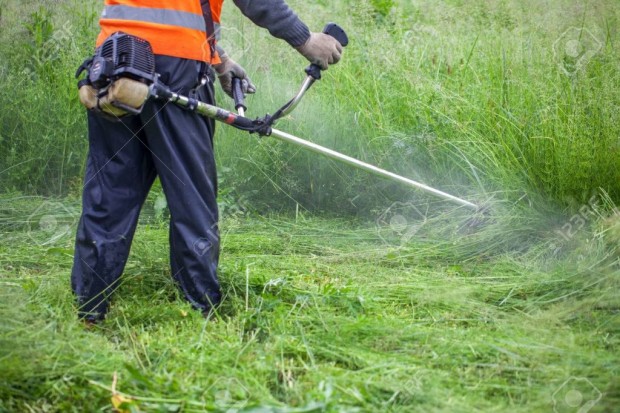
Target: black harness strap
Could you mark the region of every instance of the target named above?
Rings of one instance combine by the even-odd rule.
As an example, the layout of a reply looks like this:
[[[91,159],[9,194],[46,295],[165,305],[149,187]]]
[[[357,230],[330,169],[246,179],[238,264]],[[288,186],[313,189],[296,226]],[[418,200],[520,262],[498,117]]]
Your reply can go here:
[[[216,53],[216,37],[215,26],[213,18],[210,4],[210,0],[201,0],[201,6],[204,19],[206,26],[207,37],[207,41],[209,44],[211,56],[212,60]]]

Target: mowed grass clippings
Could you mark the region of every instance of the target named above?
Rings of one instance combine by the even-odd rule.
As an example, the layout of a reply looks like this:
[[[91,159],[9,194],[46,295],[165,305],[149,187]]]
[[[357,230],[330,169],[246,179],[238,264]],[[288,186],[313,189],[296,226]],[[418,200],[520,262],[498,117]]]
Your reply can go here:
[[[507,252],[482,260],[441,259],[443,243],[419,240],[397,248],[385,244],[373,228],[343,221],[312,219],[296,221],[274,217],[268,220],[227,220],[223,225],[221,279],[226,299],[207,321],[185,303],[168,275],[166,227],[143,225],[139,229],[128,266],[106,322],[90,331],[77,321],[69,284],[71,242],[48,249],[34,246],[27,238],[0,244],[3,295],[0,306],[2,321],[0,406],[7,411],[93,411],[110,409],[113,404],[136,411],[357,411],[549,411],[566,386],[572,386],[586,397],[596,396],[571,377],[587,379],[603,396],[596,402],[597,411],[611,411],[619,400],[618,373],[617,265],[594,271],[586,265],[540,263]]]

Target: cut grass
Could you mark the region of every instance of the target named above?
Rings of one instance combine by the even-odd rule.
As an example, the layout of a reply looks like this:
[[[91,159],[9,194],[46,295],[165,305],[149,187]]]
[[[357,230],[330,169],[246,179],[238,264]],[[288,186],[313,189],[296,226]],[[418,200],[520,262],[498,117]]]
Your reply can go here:
[[[611,411],[620,401],[618,382],[618,281],[617,262],[593,268],[588,258],[580,263],[541,258],[538,245],[518,254],[501,248],[481,259],[451,252],[447,242],[423,237],[398,249],[385,244],[373,228],[351,222],[311,218],[294,220],[275,217],[270,219],[226,220],[223,226],[221,278],[226,298],[216,314],[206,321],[181,299],[168,274],[166,227],[155,225],[140,225],[129,263],[106,323],[89,332],[76,321],[69,281],[71,258],[70,239],[47,250],[32,245],[27,234],[14,232],[10,242],[0,243],[2,282],[0,353],[0,408],[9,411],[87,411],[109,410],[114,393],[137,411],[250,411],[281,412],[314,411],[551,411],[555,391],[572,377],[586,378],[604,394],[593,411]],[[577,388],[586,397],[592,396],[584,386]]]

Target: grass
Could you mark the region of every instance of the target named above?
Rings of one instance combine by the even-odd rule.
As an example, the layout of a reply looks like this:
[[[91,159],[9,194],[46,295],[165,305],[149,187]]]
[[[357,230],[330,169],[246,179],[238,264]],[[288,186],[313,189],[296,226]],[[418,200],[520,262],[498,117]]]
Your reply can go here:
[[[426,231],[404,245],[362,222],[307,217],[231,218],[224,220],[221,277],[226,298],[216,314],[206,321],[181,299],[169,275],[167,259],[167,227],[147,217],[139,229],[125,274],[106,323],[90,331],[77,321],[69,283],[72,248],[70,236],[44,248],[34,245],[28,230],[19,231],[19,221],[0,244],[2,295],[0,409],[7,411],[106,411],[123,400],[126,411],[223,411],[264,412],[357,411],[551,411],[554,399],[575,388],[586,398],[599,395],[586,384],[570,378],[586,378],[604,395],[592,411],[612,411],[620,401],[618,382],[618,247],[598,235],[617,230],[617,219],[598,234],[587,231],[568,257],[560,260],[544,238],[525,247],[508,248],[496,242],[494,223],[486,224],[476,233],[437,237]],[[504,231],[502,235],[517,244],[525,239],[517,232]],[[486,254],[476,254],[482,243],[487,244]]]
[[[352,7],[350,2],[330,2],[329,7],[303,5],[310,23],[315,29],[331,18],[348,28],[351,40],[342,63],[330,69],[301,106],[280,128],[471,199],[484,199],[484,192],[509,191],[516,201],[524,192],[542,194],[561,205],[579,208],[597,188],[603,188],[618,202],[618,167],[618,83],[617,32],[614,28],[618,10],[611,2],[581,3],[570,1],[534,2],[399,2],[388,16],[378,15],[371,2],[363,1]],[[221,161],[231,168],[235,187],[246,193],[262,188],[253,198],[260,204],[274,198],[290,210],[296,202],[312,210],[342,210],[353,213],[386,207],[386,199],[394,201],[410,196],[406,190],[329,161],[324,161],[297,148],[268,141],[256,146],[228,130],[223,131],[218,149]],[[264,114],[289,96],[298,84],[302,62],[263,32],[256,31],[249,22],[232,14],[228,15],[233,27],[223,41],[228,45],[248,44],[251,50],[237,54],[256,76],[260,94],[249,101],[250,114]],[[584,68],[567,77],[562,56],[565,32],[571,27],[586,28],[598,38],[600,49]],[[275,53],[272,59],[255,58]]]
[[[588,405],[567,405],[577,396],[594,403],[591,412],[613,412],[620,405],[618,292],[620,224],[615,206],[620,200],[620,111],[617,6],[614,0],[581,3],[569,0],[444,1],[432,2],[388,0],[289,2],[315,31],[332,19],[346,28],[352,40],[342,63],[330,69],[293,114],[277,124],[279,128],[490,207],[487,213],[472,215],[437,200],[276,141],[247,136],[219,126],[216,146],[224,221],[220,275],[226,298],[216,314],[206,321],[181,298],[169,275],[165,202],[158,183],[150,194],[125,273],[106,323],[90,331],[77,321],[69,281],[75,224],[85,152],[85,118],[76,98],[73,71],[91,51],[99,5],[69,0],[50,2],[0,0],[0,369],[0,412],[132,411],[311,412],[397,411],[442,412],[569,412]],[[303,76],[304,59],[226,6],[223,46],[248,69],[260,92],[247,100],[251,117],[271,113],[294,94]],[[597,50],[581,68],[568,76],[575,63],[561,48],[571,27],[588,29],[599,43],[585,45]],[[388,225],[397,214],[406,221],[404,230]],[[231,103],[218,91],[221,106]]]

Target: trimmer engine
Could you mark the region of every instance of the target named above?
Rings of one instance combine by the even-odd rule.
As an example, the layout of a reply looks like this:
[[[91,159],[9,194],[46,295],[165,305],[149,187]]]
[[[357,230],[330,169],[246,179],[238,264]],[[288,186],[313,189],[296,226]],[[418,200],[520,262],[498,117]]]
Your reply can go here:
[[[98,48],[95,55],[84,62],[77,71],[76,77],[79,77],[82,72],[87,71],[87,77],[78,83],[82,103],[88,108],[115,117],[119,117],[128,113],[137,114],[141,111],[144,101],[135,102],[128,104],[117,98],[120,93],[127,94],[126,85],[137,86],[135,82],[148,85],[152,84],[157,76],[155,72],[155,60],[152,48],[148,41],[139,38],[122,32],[116,32],[106,39],[102,45]]]
[[[127,77],[136,80],[151,83],[155,77],[155,63],[153,51],[149,43],[142,39],[121,32],[117,32],[104,41],[94,57],[90,66],[88,78],[92,86],[97,89],[101,89],[107,86],[113,81],[121,77]]]

